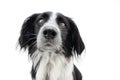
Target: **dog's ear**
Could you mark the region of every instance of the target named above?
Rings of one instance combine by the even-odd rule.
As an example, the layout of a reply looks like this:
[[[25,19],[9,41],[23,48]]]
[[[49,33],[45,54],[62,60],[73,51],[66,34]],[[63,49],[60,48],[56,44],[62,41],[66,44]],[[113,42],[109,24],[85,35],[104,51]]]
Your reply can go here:
[[[81,37],[78,29],[75,23],[72,19],[68,18],[67,17],[69,24],[70,28],[71,32],[70,30],[71,34],[71,38],[72,42],[71,40],[73,50],[73,54],[74,53],[78,55],[80,55],[84,49],[85,47],[85,46]]]
[[[35,30],[34,29],[35,26],[34,23],[38,15],[39,14],[34,14],[32,15],[26,19],[25,20],[22,26],[21,33],[20,31],[19,43],[22,50],[22,48],[25,49],[31,45],[32,42],[33,44],[33,40],[30,39],[34,36],[33,35]]]

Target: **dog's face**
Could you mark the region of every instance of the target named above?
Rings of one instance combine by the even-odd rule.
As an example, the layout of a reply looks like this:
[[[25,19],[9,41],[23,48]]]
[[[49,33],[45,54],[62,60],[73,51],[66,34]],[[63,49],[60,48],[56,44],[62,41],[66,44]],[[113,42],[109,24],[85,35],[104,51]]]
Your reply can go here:
[[[42,13],[44,14],[40,15],[35,24],[37,24],[36,27],[40,28],[36,30],[38,30],[37,33],[38,31],[37,36],[37,47],[38,49],[43,51],[46,50],[54,51],[55,49],[55,51],[61,49],[62,45],[62,39],[65,39],[61,37],[63,36],[62,34],[66,35],[64,37],[68,34],[67,33],[63,33],[63,32],[67,32],[67,28],[65,24],[65,22],[60,22],[61,17],[59,17],[61,16],[57,14],[53,14],[49,12],[50,13],[46,12],[48,13]],[[47,20],[46,18],[47,16]]]
[[[59,51],[63,50],[63,54],[68,57],[73,55],[73,53],[76,54],[81,54],[84,48],[84,45],[79,33],[79,32],[76,25],[75,24],[71,19],[59,13],[45,12],[44,13],[34,14],[26,19],[23,24],[19,40],[20,47],[25,49],[28,48],[29,52],[30,56],[31,55],[37,50],[44,52],[45,51],[54,51],[55,53],[59,53]]]

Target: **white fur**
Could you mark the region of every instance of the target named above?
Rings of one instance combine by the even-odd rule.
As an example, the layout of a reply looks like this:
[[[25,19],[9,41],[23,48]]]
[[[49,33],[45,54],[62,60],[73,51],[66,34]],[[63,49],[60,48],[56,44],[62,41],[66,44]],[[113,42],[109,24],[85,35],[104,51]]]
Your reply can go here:
[[[40,52],[37,50],[32,57],[33,62],[34,66],[34,68],[41,57],[40,65],[39,63],[38,67],[39,66],[37,69],[36,78],[36,80],[45,80],[47,74],[49,76],[49,80],[73,80],[73,75],[72,77],[73,73],[72,75],[73,67],[73,62],[72,58],[65,58],[65,56],[61,53],[62,54],[57,54],[53,52],[46,51],[44,52]]]

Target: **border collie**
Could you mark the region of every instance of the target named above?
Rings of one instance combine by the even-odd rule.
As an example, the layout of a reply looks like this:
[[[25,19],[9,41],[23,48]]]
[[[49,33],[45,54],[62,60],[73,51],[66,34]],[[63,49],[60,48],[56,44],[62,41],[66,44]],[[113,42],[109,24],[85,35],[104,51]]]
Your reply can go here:
[[[22,26],[22,27],[19,39],[19,44],[21,48],[21,49],[28,50],[28,53],[32,61],[32,68],[31,72],[32,80],[82,80],[82,76],[80,72],[74,64],[73,59],[74,56],[82,55],[81,54],[85,47],[80,35],[78,29],[76,25],[72,19],[60,13],[46,12],[42,13],[37,13],[32,15],[25,20]]]

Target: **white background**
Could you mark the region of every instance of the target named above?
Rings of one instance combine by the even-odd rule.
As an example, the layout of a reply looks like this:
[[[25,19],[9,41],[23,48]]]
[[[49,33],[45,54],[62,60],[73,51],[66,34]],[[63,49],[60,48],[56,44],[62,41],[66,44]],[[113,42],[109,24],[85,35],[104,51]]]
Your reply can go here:
[[[0,3],[0,80],[31,80],[30,73],[31,68],[31,64],[30,60],[28,60],[27,52],[23,54],[18,50],[16,50],[16,46],[22,24],[25,18],[34,13],[44,12],[45,11],[49,11],[60,12],[70,17],[75,21],[78,26],[81,35],[86,46],[86,51],[78,62],[78,66],[83,76],[83,80],[120,80],[120,0],[1,0]]]

